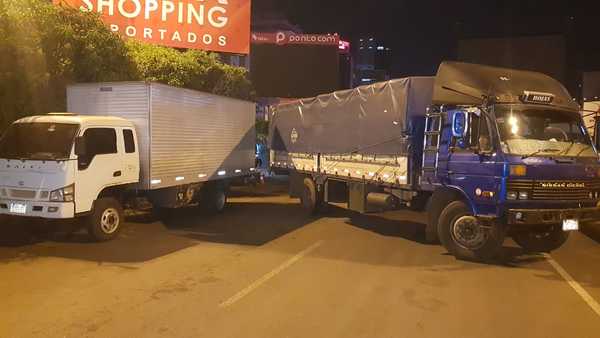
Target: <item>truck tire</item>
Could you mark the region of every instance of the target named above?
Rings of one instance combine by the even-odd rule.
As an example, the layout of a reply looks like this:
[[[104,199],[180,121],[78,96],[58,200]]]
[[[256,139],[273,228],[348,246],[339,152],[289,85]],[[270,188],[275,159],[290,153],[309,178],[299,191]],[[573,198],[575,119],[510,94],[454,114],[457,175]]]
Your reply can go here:
[[[302,193],[300,197],[302,206],[307,213],[314,215],[324,211],[328,207],[324,201],[323,193],[318,191],[315,182],[310,178],[304,178],[303,184]]]
[[[479,223],[465,202],[461,201],[454,201],[444,208],[439,218],[438,225],[438,236],[443,245],[448,251],[458,259],[481,261],[486,261],[495,258],[500,251],[506,235],[503,227],[499,225],[495,225],[488,229],[481,227]]]
[[[560,225],[553,226],[545,232],[520,232],[512,235],[513,240],[528,253],[539,253],[537,252],[549,253],[559,248],[566,243],[570,234],[567,232],[563,231]]]
[[[119,202],[113,198],[104,198],[97,200],[94,204],[94,209],[91,215],[88,216],[87,221],[87,229],[88,233],[92,239],[99,242],[108,241],[116,238],[121,230],[124,219],[124,215],[123,210]]]
[[[225,209],[227,205],[227,198],[228,200],[226,185],[222,182],[215,182],[204,188],[202,194],[200,203],[200,207],[206,212],[211,214],[215,214],[222,213]]]

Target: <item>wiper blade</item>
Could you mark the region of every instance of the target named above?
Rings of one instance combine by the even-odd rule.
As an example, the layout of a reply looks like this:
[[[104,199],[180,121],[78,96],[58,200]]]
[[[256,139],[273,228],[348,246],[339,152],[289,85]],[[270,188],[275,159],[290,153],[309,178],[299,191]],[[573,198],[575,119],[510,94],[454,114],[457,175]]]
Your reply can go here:
[[[564,155],[568,155],[568,154],[574,146],[576,143],[575,139],[574,141],[573,139],[570,143],[569,147],[564,150],[566,151],[561,152],[561,156],[563,153]]]
[[[538,155],[542,153],[547,153],[545,152],[554,153],[562,151],[560,149],[552,148],[542,148],[531,154],[522,157],[525,159]]]

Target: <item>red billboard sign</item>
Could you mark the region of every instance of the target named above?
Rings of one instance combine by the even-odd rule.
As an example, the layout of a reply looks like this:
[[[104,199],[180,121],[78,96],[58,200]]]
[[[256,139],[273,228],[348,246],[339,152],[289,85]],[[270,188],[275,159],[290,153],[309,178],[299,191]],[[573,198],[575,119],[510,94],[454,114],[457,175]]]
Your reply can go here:
[[[102,18],[112,31],[117,32],[126,37],[157,44],[180,48],[200,49],[221,52],[248,54],[250,41],[251,0],[52,0],[56,4],[68,5],[86,11],[101,13]]]
[[[320,35],[316,34],[298,34],[291,32],[285,32],[282,31],[274,33],[266,33],[258,32],[252,33],[252,43],[259,44],[268,44],[291,45],[327,45],[338,46],[340,42],[339,35],[335,34]]]

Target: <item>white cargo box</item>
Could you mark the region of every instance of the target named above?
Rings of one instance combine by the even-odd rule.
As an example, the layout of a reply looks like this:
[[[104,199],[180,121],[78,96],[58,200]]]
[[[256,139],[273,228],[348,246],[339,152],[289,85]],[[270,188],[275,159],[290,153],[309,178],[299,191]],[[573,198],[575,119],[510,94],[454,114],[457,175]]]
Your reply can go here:
[[[68,111],[84,115],[113,116],[125,118],[135,125],[139,143],[141,177],[139,189],[152,190],[186,184],[247,175],[254,170],[255,158],[255,104],[249,102],[186,89],[178,88],[156,83],[140,82],[116,82],[106,83],[80,84],[69,86],[67,90],[67,101]]]

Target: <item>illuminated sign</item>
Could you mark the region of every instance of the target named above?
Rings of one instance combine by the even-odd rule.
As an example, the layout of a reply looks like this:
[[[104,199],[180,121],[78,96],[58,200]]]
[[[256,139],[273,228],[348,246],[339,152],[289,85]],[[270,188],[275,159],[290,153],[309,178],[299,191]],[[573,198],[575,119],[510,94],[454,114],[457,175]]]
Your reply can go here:
[[[523,96],[522,94],[521,99],[524,103],[545,104],[551,104],[554,102],[555,96],[552,94],[547,93],[535,92],[525,91]]]
[[[259,44],[297,45],[323,45],[340,46],[340,39],[338,34],[325,34],[321,35],[317,34],[298,34],[291,32],[285,32],[281,31],[274,33],[266,33],[258,32],[252,33],[252,43]]]
[[[157,44],[180,48],[185,48],[245,54],[249,54],[250,34],[251,0],[99,0],[53,0],[54,3],[73,7],[83,11],[100,13],[103,21],[114,31],[126,37]]]

